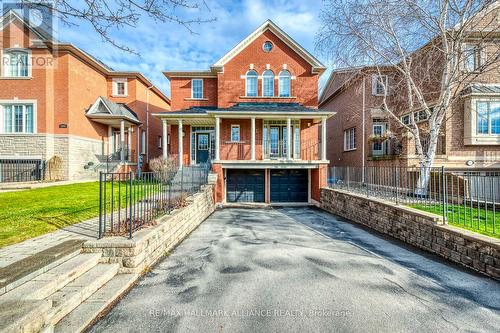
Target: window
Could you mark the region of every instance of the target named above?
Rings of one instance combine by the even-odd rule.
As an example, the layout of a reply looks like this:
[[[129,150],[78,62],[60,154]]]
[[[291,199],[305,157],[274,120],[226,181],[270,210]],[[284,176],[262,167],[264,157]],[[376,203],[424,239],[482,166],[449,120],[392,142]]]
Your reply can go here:
[[[291,95],[291,77],[290,73],[286,70],[282,70],[279,75],[279,97],[290,97]]]
[[[270,70],[266,70],[263,74],[263,97],[273,97],[274,95],[274,73]]]
[[[257,87],[258,77],[257,72],[254,70],[249,70],[246,75],[246,96],[252,97],[256,97],[258,95],[257,91]]]
[[[356,150],[356,128],[349,128],[351,129],[344,130],[344,151]]]
[[[128,86],[127,79],[123,78],[118,78],[120,79],[113,79],[113,96],[123,97],[128,95]]]
[[[193,79],[191,83],[192,91],[192,98],[195,99],[202,99],[203,97],[203,79]]]
[[[269,41],[267,41],[263,44],[263,48],[264,52],[268,53],[269,52],[273,49],[273,43]]]
[[[463,51],[463,67],[465,71],[471,72],[479,70],[484,60],[485,53],[483,49],[477,44],[465,44]]]
[[[29,70],[30,66],[29,61],[29,52],[25,50],[4,50],[3,62],[2,63],[4,71],[3,74],[6,77],[29,77]]]
[[[406,125],[409,125],[411,122],[410,115],[408,114],[404,115],[401,118],[401,122]]]
[[[493,134],[497,135],[500,134],[500,101],[477,101],[477,134]]]
[[[3,123],[3,133],[34,133],[35,127],[35,120],[34,109],[32,104],[20,105],[22,104],[10,104],[6,105],[3,105],[2,109]]]
[[[231,141],[234,142],[239,142],[240,140],[240,126],[238,125],[231,125]]]
[[[375,95],[385,95],[385,89],[388,89],[388,79],[387,75],[373,75],[372,78],[372,94]]]

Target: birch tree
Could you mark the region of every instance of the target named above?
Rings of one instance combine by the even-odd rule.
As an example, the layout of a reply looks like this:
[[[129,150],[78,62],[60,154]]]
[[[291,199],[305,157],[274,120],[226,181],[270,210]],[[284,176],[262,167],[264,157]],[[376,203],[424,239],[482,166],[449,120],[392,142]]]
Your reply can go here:
[[[467,83],[492,71],[498,75],[499,61],[499,1],[481,0],[396,0],[326,0],[320,16],[321,25],[316,42],[317,48],[339,67],[359,68],[359,74],[374,75],[377,79],[387,74],[390,80],[379,80],[384,91],[380,109],[414,140],[421,170],[416,192],[426,193],[431,167],[434,161],[439,137],[446,119],[452,116],[452,107],[460,97],[460,93]],[[411,115],[409,121],[403,121],[400,116],[404,113]],[[426,116],[414,119],[415,112]]]

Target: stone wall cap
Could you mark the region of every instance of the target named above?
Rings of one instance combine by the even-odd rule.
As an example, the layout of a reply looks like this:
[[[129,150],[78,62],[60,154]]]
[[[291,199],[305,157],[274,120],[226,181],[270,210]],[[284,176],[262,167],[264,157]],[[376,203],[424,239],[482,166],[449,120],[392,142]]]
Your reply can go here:
[[[498,239],[477,233],[470,230],[464,229],[450,225],[438,225],[437,228],[450,232],[460,237],[462,237],[471,241],[478,242],[488,246],[494,247],[495,249],[500,250],[500,239]]]
[[[115,248],[130,248],[136,246],[136,241],[133,239],[129,239],[122,236],[114,236],[110,237],[105,237],[101,239],[95,240],[89,240],[83,244],[83,248],[110,248],[108,247]]]

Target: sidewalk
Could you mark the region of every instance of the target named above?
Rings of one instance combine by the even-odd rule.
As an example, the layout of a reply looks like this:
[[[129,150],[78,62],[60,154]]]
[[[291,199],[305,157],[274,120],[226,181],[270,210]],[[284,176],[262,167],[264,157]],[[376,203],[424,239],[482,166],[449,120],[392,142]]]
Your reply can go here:
[[[12,264],[67,241],[74,240],[80,240],[84,241],[90,239],[96,239],[98,234],[98,217],[69,226],[51,233],[27,240],[16,244],[10,245],[4,248],[0,249],[0,269],[1,269]]]

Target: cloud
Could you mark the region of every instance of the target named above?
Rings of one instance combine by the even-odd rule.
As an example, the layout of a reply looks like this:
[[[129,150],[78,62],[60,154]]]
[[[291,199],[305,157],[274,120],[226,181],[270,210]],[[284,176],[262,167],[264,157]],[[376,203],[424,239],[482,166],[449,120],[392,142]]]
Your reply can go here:
[[[216,17],[216,21],[193,26],[196,34],[191,33],[183,27],[174,23],[159,23],[147,18],[142,18],[137,27],[112,31],[111,35],[119,43],[127,45],[140,53],[140,57],[121,51],[102,41],[100,36],[84,23],[74,27],[60,26],[58,36],[60,40],[73,43],[98,58],[109,66],[117,70],[137,70],[143,72],[156,85],[168,95],[170,94],[168,80],[163,76],[162,71],[171,70],[206,69],[267,19],[271,19],[306,49],[314,54],[314,38],[319,25],[318,18],[321,0],[299,1],[271,0],[267,1],[261,0],[224,1],[207,0],[208,9],[204,7],[198,10],[191,10],[179,14],[207,17]]]

